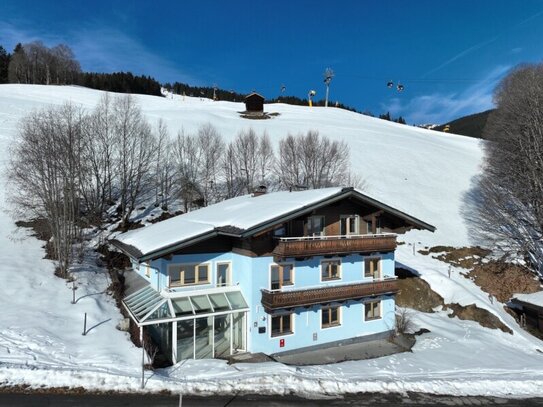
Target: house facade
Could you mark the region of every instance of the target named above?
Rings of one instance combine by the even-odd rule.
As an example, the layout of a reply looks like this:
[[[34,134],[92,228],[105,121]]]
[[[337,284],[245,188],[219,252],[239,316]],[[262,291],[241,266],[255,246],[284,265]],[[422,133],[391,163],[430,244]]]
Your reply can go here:
[[[270,355],[388,336],[395,329],[395,310],[394,295],[398,290],[394,273],[394,251],[396,247],[396,235],[412,228],[434,230],[433,226],[375,200],[352,188],[328,188],[317,190],[248,195],[231,199],[139,229],[119,235],[111,242],[131,258],[139,289],[129,293],[123,302],[134,323],[149,330],[155,340],[174,363],[182,359],[227,357],[238,352],[264,353]]]

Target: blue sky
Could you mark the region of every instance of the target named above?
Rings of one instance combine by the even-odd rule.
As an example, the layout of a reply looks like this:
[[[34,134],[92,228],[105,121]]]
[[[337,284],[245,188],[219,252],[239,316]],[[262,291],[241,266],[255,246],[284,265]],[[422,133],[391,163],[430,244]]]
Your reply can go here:
[[[329,66],[337,73],[331,84],[331,99],[376,114],[388,111],[395,116],[402,115],[411,123],[439,123],[492,107],[492,92],[497,83],[513,67],[522,62],[541,62],[543,57],[543,0],[524,0],[520,2],[498,0],[340,1],[333,2],[296,0],[257,1],[101,1],[46,1],[3,0],[0,15],[0,45],[11,51],[16,43],[41,40],[49,46],[62,42],[72,47],[84,70],[107,72],[123,70],[152,76],[162,82],[180,81],[198,85],[217,85],[244,93],[256,90],[270,98],[278,96],[283,83],[287,94],[305,97],[310,89],[317,90],[317,98],[324,97],[323,70]],[[406,89],[401,93],[385,87],[388,80],[402,83]]]

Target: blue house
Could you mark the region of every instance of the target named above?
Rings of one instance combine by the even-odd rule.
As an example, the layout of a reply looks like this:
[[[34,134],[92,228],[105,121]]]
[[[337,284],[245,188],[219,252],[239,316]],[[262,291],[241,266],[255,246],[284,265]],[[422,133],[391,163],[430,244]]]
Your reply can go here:
[[[435,230],[433,226],[369,197],[354,189],[340,187],[305,191],[258,193],[234,198],[119,235],[111,243],[130,257],[133,267],[132,285],[122,303],[139,329],[146,328],[172,362],[194,358],[223,358],[240,352],[263,353],[271,355],[386,337],[395,329],[395,293],[399,290],[393,269],[397,235],[413,228]]]

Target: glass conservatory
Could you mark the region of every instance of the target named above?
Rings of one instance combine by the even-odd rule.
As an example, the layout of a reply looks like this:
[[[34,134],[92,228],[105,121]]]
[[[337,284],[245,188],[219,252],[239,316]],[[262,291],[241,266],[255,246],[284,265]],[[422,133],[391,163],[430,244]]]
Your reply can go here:
[[[249,308],[239,288],[235,287],[225,287],[217,289],[194,291],[190,293],[174,292],[159,293],[149,286],[147,286],[126,297],[122,302],[132,319],[140,328],[146,326],[154,340],[158,343],[165,355],[171,358],[173,363],[184,359],[223,358],[246,350],[246,315]]]

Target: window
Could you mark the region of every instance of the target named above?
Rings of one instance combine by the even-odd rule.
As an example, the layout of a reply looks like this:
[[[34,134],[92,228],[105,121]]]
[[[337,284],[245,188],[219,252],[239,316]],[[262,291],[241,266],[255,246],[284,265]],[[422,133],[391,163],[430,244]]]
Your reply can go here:
[[[352,235],[359,234],[359,215],[340,215],[340,235]]]
[[[222,287],[231,285],[231,264],[229,263],[217,263],[216,268],[216,286],[218,287]]]
[[[209,264],[176,264],[172,265],[169,265],[168,269],[169,277],[169,286],[179,286],[201,284],[205,284],[209,283]]]
[[[307,227],[307,235],[310,236],[320,236],[324,235],[325,227],[324,216],[312,216],[308,218]]]
[[[329,307],[321,309],[321,328],[328,328],[341,325],[340,318],[341,309],[338,305],[337,307]]]
[[[372,302],[367,302],[364,304],[365,310],[365,320],[368,321],[378,319],[382,318],[381,317],[381,301],[370,301]]]
[[[321,281],[333,280],[341,278],[341,264],[340,260],[326,260],[321,262]]]
[[[374,257],[370,258],[366,258],[365,261],[365,266],[364,276],[367,277],[375,279],[380,279],[381,277],[380,266],[380,258],[378,257]]]
[[[271,265],[270,272],[270,284],[271,290],[278,290],[285,286],[294,285],[293,264],[275,264]]]
[[[271,316],[271,336],[274,337],[278,336],[287,335],[293,333],[293,319],[292,314],[286,314],[282,315]]]
[[[381,232],[381,222],[379,217],[376,217],[375,220],[375,234],[380,234]],[[373,224],[371,220],[366,220],[367,235],[368,234],[373,234]]]

